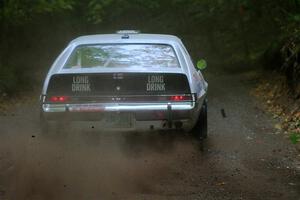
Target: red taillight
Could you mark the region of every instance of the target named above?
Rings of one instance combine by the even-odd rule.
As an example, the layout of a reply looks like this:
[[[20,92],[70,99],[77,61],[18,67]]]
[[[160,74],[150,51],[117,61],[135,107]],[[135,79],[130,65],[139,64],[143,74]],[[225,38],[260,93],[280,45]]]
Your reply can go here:
[[[65,102],[69,100],[69,97],[67,96],[53,96],[49,98],[49,101],[52,102],[61,103]]]
[[[192,97],[191,96],[187,96],[177,95],[175,96],[171,96],[170,99],[172,101],[187,101],[192,100]]]

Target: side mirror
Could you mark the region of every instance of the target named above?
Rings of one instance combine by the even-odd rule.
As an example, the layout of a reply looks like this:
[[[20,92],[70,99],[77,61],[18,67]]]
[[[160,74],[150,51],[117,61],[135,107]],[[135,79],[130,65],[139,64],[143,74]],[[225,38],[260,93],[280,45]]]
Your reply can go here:
[[[203,70],[207,67],[207,63],[204,59],[200,59],[197,63],[197,69],[199,70]]]

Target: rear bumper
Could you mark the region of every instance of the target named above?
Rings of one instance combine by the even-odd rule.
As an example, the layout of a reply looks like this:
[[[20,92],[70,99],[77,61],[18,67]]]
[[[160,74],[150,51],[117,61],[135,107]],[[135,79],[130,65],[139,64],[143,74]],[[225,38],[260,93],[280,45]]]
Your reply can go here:
[[[129,103],[117,104],[109,103],[105,104],[101,103],[77,104],[42,104],[42,113],[44,118],[49,121],[58,121],[62,120],[73,121],[101,121],[109,113],[131,113],[134,117],[135,125],[140,129],[144,128],[147,129],[151,126],[155,124],[155,129],[163,129],[178,128],[178,123],[181,123],[180,128],[189,129],[192,127],[196,119],[198,108],[197,104],[194,102],[182,102],[178,103],[153,103],[149,104],[141,103]]]
[[[147,104],[143,103],[125,103],[119,104],[105,103],[107,104],[99,103],[77,104],[44,104],[42,105],[42,109],[44,113],[70,112],[116,112],[114,111],[123,112],[145,111],[149,110],[154,111],[152,110],[161,111],[167,111],[170,106],[172,110],[191,110],[195,107],[195,103],[193,102],[183,102],[181,103],[166,103],[162,104],[156,103],[151,103]]]
[[[187,119],[191,117],[190,114],[194,110],[195,106],[195,102],[184,102],[180,103],[148,104],[135,103],[117,104],[108,103],[106,104],[100,103],[78,104],[42,104],[42,111],[45,118],[51,120],[56,120],[62,117],[67,117],[71,120],[76,120],[89,121],[93,119],[98,120],[101,115],[106,113],[115,112],[119,112],[134,113],[137,120],[155,120],[166,119],[170,117],[170,114],[173,114],[173,116],[178,118]]]

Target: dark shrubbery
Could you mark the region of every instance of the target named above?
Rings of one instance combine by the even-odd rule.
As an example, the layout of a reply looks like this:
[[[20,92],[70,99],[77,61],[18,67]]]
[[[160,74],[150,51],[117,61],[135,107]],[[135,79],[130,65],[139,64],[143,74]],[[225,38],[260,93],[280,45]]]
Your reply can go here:
[[[289,87],[290,93],[294,98],[300,98],[300,35],[293,35],[280,41],[273,42],[271,46],[264,52],[263,62],[265,69],[270,70],[275,70],[279,72],[284,74],[286,78],[286,82]]]
[[[289,38],[281,49],[281,54],[283,58],[284,62],[282,66],[282,70],[285,74],[287,83],[291,91],[291,94],[296,98],[300,98],[300,47],[300,35]]]
[[[30,1],[10,0],[2,0],[0,6],[0,93],[6,93],[10,95],[27,87],[32,80],[36,78],[41,79],[63,46],[73,38],[80,35],[112,32],[119,29],[139,29],[143,32],[164,33],[176,34],[182,38],[192,52],[194,59],[205,57],[209,63],[233,66],[240,65],[241,68],[250,63],[251,68],[266,49],[264,62],[268,69],[281,69],[287,74],[288,80],[292,80],[290,85],[293,91],[297,92],[298,72],[293,66],[298,59],[298,54],[287,62],[285,61],[288,50],[282,48],[289,43],[281,38],[294,38],[290,36],[299,27],[300,19],[300,13],[299,0],[242,0],[201,0],[154,0],[150,1],[138,0],[89,0],[85,1],[73,0],[53,0],[49,1],[41,0]],[[274,41],[270,48],[267,47]]]
[[[0,93],[2,96],[11,95],[16,92],[16,88],[18,87],[19,83],[19,76],[18,76],[14,67],[2,66],[1,65],[0,72]]]

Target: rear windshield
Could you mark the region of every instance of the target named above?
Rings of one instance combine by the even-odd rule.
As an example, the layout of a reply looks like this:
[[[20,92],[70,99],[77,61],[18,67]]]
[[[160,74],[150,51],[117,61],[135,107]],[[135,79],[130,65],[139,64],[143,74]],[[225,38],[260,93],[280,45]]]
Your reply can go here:
[[[64,69],[87,68],[133,68],[137,67],[148,68],[178,68],[180,67],[175,53],[173,49],[170,45],[160,44],[98,44],[96,45],[82,45],[75,48],[64,67]]]

